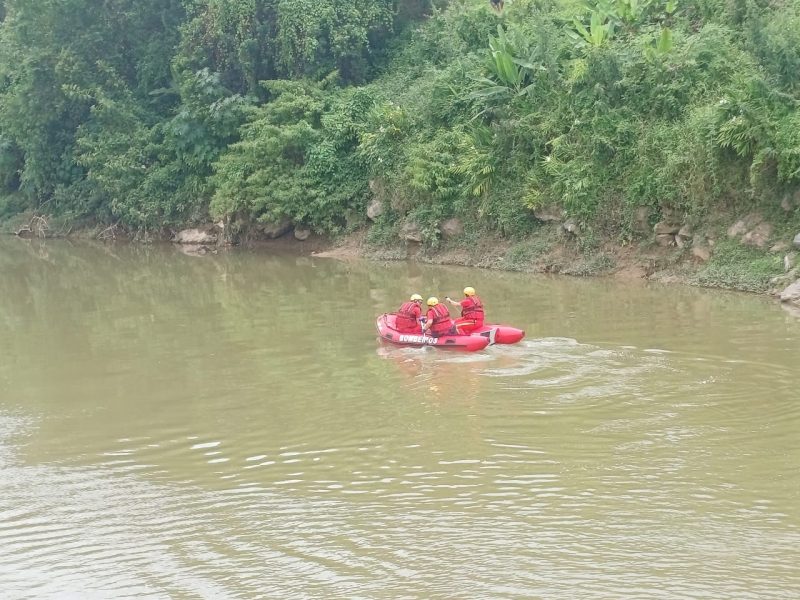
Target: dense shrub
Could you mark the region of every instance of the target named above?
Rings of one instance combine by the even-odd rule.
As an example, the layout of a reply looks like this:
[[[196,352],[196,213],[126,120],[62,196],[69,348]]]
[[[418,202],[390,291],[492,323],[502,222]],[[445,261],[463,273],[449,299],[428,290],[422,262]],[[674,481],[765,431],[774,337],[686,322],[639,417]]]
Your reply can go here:
[[[453,215],[509,236],[523,234],[533,226],[532,208],[557,204],[580,223],[630,236],[630,215],[641,205],[699,216],[720,203],[773,203],[800,185],[800,7],[796,0],[779,4],[740,0],[589,0],[516,0],[498,14],[485,2],[368,0],[364,2],[272,0],[116,0],[112,2],[7,0],[0,30],[0,192],[4,212],[48,206],[48,210],[120,221],[132,227],[152,227],[212,217],[265,222],[286,218],[323,232],[339,232],[362,224],[371,181],[382,181],[390,222],[381,225],[381,239],[402,220],[416,220],[428,242],[437,243],[439,222]]]

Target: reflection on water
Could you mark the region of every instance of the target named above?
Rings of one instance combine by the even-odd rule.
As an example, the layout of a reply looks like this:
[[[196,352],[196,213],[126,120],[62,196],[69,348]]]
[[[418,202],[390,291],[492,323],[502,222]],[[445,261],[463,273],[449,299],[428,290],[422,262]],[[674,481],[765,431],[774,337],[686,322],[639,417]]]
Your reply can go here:
[[[0,587],[9,598],[477,597],[791,598],[800,595],[800,486],[797,390],[800,322],[765,299],[745,295],[614,282],[548,278],[409,264],[370,264],[234,251],[196,258],[165,247],[113,246],[0,240],[0,549]],[[382,346],[375,337],[374,315],[394,309],[410,291],[453,296],[467,283],[478,288],[494,320],[525,328],[529,336],[520,344],[467,354]]]

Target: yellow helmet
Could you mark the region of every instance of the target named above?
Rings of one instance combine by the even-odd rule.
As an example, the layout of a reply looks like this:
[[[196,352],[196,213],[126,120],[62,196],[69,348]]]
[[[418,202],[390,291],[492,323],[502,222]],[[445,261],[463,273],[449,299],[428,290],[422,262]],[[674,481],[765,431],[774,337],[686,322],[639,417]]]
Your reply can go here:
[[[439,302],[438,298],[434,297],[430,297],[427,301],[427,305],[433,307],[431,306],[435,306],[439,304]]]
[[[476,292],[474,288],[469,286],[464,288],[463,292],[465,296],[474,296]]]
[[[411,301],[422,301],[422,299],[421,295],[414,293],[416,294],[412,294],[410,298]]]

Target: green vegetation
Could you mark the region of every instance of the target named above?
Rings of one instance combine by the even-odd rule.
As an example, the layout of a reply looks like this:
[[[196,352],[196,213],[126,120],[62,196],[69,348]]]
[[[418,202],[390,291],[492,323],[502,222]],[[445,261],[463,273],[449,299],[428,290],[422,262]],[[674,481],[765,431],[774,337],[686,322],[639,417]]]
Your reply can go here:
[[[235,227],[288,219],[321,233],[336,234],[362,226],[371,196],[384,202],[384,215],[368,239],[386,245],[405,221],[415,222],[428,245],[439,244],[441,220],[458,215],[469,229],[519,240],[536,227],[533,209],[558,206],[585,231],[631,239],[636,208],[648,206],[654,222],[667,213],[696,223],[718,206],[734,212],[774,211],[800,187],[800,0],[507,0],[503,12],[492,11],[486,0],[165,0],[3,0],[0,4],[0,219],[26,211],[125,226],[139,232],[219,218]],[[505,261],[518,269],[543,249],[520,243]],[[600,254],[587,270],[609,269],[611,259]],[[725,279],[723,267],[714,262],[703,277]],[[800,226],[800,202],[787,215]]]
[[[556,242],[555,236],[545,232],[537,235],[531,238],[513,245],[505,254],[502,262],[502,266],[505,270],[516,271],[522,271],[533,270],[534,265],[537,260],[547,255],[552,249]]]
[[[735,242],[726,240],[717,245],[712,260],[696,275],[696,282],[701,285],[712,287],[719,287],[737,289],[745,291],[762,292],[770,288],[770,280],[783,272],[781,257],[742,246]]]

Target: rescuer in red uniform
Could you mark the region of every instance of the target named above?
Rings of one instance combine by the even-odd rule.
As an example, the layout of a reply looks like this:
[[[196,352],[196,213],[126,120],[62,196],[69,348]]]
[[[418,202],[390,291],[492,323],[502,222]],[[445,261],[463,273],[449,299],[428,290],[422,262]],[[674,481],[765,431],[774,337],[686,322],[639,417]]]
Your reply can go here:
[[[452,300],[448,297],[445,298],[450,304],[461,307],[461,317],[455,320],[455,327],[458,334],[468,334],[483,327],[484,323],[484,311],[483,304],[479,297],[477,296],[473,287],[467,286],[463,291],[465,298],[460,302]]]
[[[424,327],[424,331],[430,331],[431,335],[435,337],[452,333],[454,332],[454,324],[445,305],[439,303],[438,298],[434,297],[430,297],[427,301],[428,309],[426,317],[427,319]]]
[[[415,293],[411,295],[410,300],[401,305],[400,309],[395,313],[396,317],[395,326],[397,330],[402,333],[420,333],[421,329],[420,318],[422,315],[421,311],[422,299],[420,295]]]

